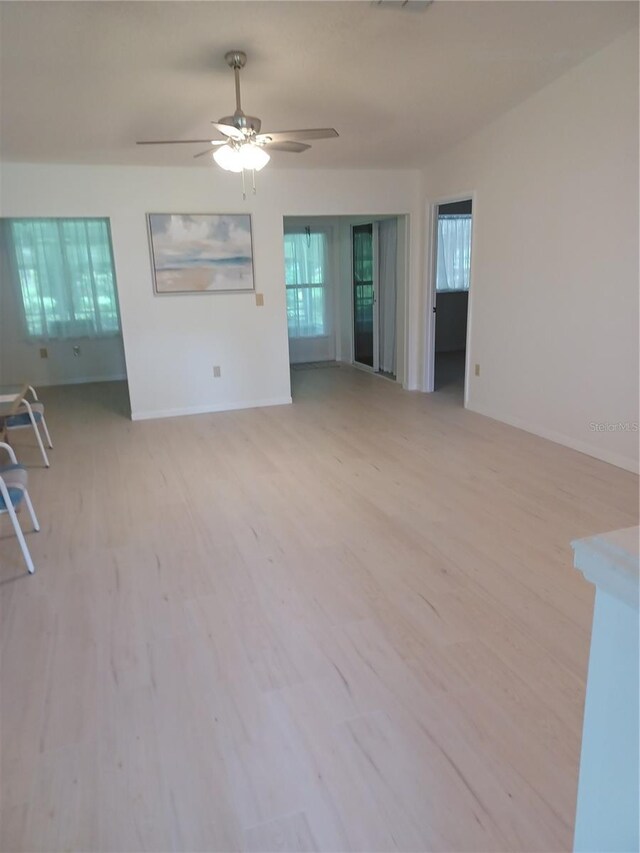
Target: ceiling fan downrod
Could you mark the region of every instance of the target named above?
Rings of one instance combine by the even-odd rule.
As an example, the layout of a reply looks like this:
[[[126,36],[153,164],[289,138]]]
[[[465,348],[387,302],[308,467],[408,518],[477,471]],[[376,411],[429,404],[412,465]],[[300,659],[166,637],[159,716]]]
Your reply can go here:
[[[236,102],[236,113],[242,116],[241,102],[240,79],[240,70],[246,65],[247,57],[245,52],[238,50],[232,50],[225,54],[226,63],[234,70]]]

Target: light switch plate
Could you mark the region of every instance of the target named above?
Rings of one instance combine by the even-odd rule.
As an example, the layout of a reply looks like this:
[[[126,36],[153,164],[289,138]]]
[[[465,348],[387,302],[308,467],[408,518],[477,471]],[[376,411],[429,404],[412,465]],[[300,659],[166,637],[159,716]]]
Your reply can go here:
[[[256,301],[256,305],[260,307],[264,305],[264,294],[260,293],[256,293],[255,296]]]
[[[476,363],[475,366],[475,376],[480,376],[480,365]]]

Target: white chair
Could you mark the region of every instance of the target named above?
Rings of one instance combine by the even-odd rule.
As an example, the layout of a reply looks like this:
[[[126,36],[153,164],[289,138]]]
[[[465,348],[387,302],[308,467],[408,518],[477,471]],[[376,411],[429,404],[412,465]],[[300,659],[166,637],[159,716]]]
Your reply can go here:
[[[17,410],[12,415],[5,417],[4,426],[7,437],[11,430],[30,428],[34,430],[41,453],[47,468],[51,466],[37,424],[42,424],[48,447],[53,448],[50,436],[44,415],[44,405],[39,401],[35,389],[31,386],[27,386],[33,398],[32,402],[23,398]]]
[[[0,466],[0,515],[7,513],[11,521],[29,572],[34,574],[35,568],[18,519],[17,513],[23,501],[26,505],[35,531],[39,531],[40,527],[27,489],[28,474],[26,468],[18,463],[14,452],[10,445],[0,442],[0,448],[6,450],[10,459],[10,464]]]

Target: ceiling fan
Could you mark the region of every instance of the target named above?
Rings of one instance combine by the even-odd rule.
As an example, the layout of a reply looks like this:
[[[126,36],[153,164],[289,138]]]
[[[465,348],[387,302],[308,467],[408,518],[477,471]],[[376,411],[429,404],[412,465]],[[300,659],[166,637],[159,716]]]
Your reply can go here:
[[[208,144],[209,148],[194,155],[195,159],[211,153],[216,163],[222,168],[229,171],[243,173],[243,185],[245,170],[255,172],[263,168],[271,160],[267,149],[292,153],[301,153],[312,146],[300,140],[313,140],[338,137],[337,131],[332,128],[318,128],[261,133],[261,120],[254,116],[245,115],[241,107],[240,84],[240,70],[246,65],[247,57],[243,51],[233,50],[225,54],[226,63],[233,69],[235,78],[236,109],[233,114],[212,122],[215,129],[226,138],[222,139],[174,140],[160,140],[138,141],[137,145],[180,144]]]

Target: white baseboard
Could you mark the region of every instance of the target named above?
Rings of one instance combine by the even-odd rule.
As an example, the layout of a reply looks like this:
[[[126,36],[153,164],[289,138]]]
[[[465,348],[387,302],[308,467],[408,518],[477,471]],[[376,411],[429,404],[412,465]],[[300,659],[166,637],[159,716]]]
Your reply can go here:
[[[50,380],[36,380],[33,383],[36,389],[43,387],[84,384],[112,381],[122,381],[127,379],[126,374],[114,374],[112,375],[103,375],[92,377],[86,377],[70,379]],[[21,380],[16,380],[15,382],[7,381],[6,384],[21,384]]]
[[[640,472],[640,466],[638,460],[614,452],[610,452],[595,447],[590,443],[577,440],[570,436],[537,425],[531,424],[515,417],[505,415],[477,405],[467,405],[468,410],[496,420],[567,447],[636,474]]]
[[[291,404],[293,399],[289,396],[253,401],[247,401],[213,404],[201,406],[149,411],[132,411],[131,420],[136,421],[166,418],[246,409],[267,407]]]

